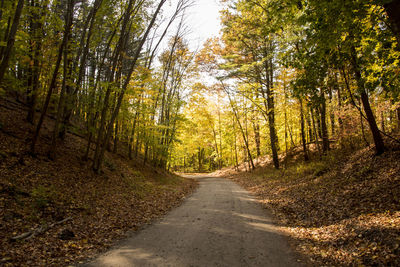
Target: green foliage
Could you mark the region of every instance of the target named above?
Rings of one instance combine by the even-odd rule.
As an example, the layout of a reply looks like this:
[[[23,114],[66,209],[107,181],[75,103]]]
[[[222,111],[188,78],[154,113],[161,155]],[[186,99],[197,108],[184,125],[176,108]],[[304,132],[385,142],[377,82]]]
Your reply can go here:
[[[31,193],[32,198],[33,202],[32,204],[35,209],[38,210],[42,210],[48,206],[51,202],[53,202],[56,197],[56,193],[53,187],[47,187],[40,185],[39,186],[33,189]]]

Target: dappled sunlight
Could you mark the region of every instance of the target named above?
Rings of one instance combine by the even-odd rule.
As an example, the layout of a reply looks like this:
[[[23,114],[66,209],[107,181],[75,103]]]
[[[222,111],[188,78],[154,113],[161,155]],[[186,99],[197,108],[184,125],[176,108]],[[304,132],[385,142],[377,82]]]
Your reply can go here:
[[[297,266],[291,251],[287,246],[284,235],[273,223],[271,218],[267,217],[260,204],[255,201],[247,192],[229,180],[212,178],[214,179],[201,180],[199,188],[182,206],[173,211],[164,219],[141,231],[131,239],[128,239],[122,243],[122,247],[117,247],[109,253],[102,256],[93,266],[123,266],[127,265],[142,266],[163,266],[172,262],[174,266],[218,266],[222,261],[227,266],[263,266],[267,263],[274,266],[284,262],[283,266]],[[242,254],[251,256],[243,258]]]
[[[246,219],[253,221],[257,221],[267,223],[272,223],[272,221],[271,219],[264,216],[260,216],[251,214],[243,213],[232,213],[233,215]]]
[[[249,225],[254,228],[254,229],[263,231],[268,232],[275,232],[279,231],[279,227],[276,226],[272,224],[266,223],[262,223],[248,222],[248,226]]]
[[[252,202],[258,202],[258,201],[252,198],[248,197],[239,197],[240,200]]]
[[[113,266],[128,266],[132,265],[132,263],[136,261],[140,262],[143,261],[151,263],[157,260],[157,257],[153,254],[138,248],[136,249],[122,248],[113,251],[109,254],[103,257],[99,258],[98,263],[100,264],[98,265]]]

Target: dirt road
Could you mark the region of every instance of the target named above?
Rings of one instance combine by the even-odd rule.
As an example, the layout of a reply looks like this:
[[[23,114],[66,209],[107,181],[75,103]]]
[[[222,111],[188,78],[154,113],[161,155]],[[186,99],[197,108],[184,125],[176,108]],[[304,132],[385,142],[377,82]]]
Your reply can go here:
[[[140,231],[111,250],[86,266],[238,266],[298,266],[296,259],[290,250],[283,236],[276,229],[266,211],[243,189],[228,179],[200,177],[198,178],[200,185],[197,191],[178,208],[169,213],[165,218]]]

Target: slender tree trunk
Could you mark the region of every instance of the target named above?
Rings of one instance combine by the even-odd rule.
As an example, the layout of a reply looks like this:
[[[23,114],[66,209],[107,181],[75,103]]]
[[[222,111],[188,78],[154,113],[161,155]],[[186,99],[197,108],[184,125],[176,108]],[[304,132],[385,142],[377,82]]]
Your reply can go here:
[[[41,115],[37,124],[33,137],[30,150],[33,155],[35,152],[35,146],[37,142],[44,119],[50,102],[51,96],[56,85],[57,78],[60,65],[63,54],[64,49],[67,44],[67,40],[71,29],[72,23],[70,20],[69,12],[73,12],[73,4],[72,7],[69,3],[69,7],[66,12],[66,20],[63,39],[61,44],[59,48],[58,54],[51,82],[47,92]],[[72,10],[69,9],[72,8]],[[70,1],[73,2],[75,1]]]
[[[366,137],[364,128],[363,117],[362,111],[361,110],[359,111],[360,117],[360,122],[362,134],[363,139],[367,147],[369,146],[369,143]]]
[[[221,115],[220,108],[218,104],[218,120],[219,136],[219,148],[220,155],[219,168],[222,169],[223,165],[223,158],[222,141],[222,130]]]
[[[340,134],[340,138],[342,138],[344,129],[342,115],[342,102],[341,87],[339,86],[336,87],[338,94],[337,93],[338,103],[338,109],[339,113],[338,118]],[[338,82],[337,73],[335,73],[335,77],[336,81],[335,83],[338,85]]]
[[[132,159],[132,147],[134,142],[134,138],[136,127],[137,116],[138,112],[135,113],[135,114],[133,123],[132,128],[129,144],[128,151],[128,158],[131,159]]]
[[[66,36],[65,39],[64,57],[63,68],[63,77],[61,90],[59,98],[57,110],[56,119],[52,135],[51,144],[49,152],[49,158],[53,159],[55,158],[57,143],[59,125],[62,118],[62,111],[64,107],[65,103],[65,90],[68,77],[68,71],[69,73],[68,66],[69,68],[68,52],[68,48],[69,36]],[[68,5],[68,13],[69,19],[68,17],[67,21],[72,21],[73,17],[73,9],[74,1],[70,1]]]
[[[325,154],[329,149],[329,141],[327,125],[326,120],[326,102],[325,95],[323,91],[321,91],[321,100],[322,102],[320,106],[321,122],[322,141],[323,149],[323,153]]]
[[[379,130],[373,113],[370,104],[368,94],[367,94],[358,63],[356,52],[354,47],[352,47],[352,62],[356,81],[357,81],[358,88],[360,92],[361,99],[363,106],[369,125],[374,141],[376,153],[378,155],[382,154],[385,150],[385,146],[381,134]]]
[[[8,35],[7,45],[4,52],[1,63],[0,64],[0,85],[2,84],[5,73],[6,72],[13,47],[14,46],[15,38],[20,20],[21,15],[25,0],[18,0],[18,2],[14,16],[13,21],[10,32]]]
[[[253,121],[254,136],[255,140],[257,156],[258,159],[261,155],[261,144],[260,131],[260,127],[259,123],[256,118],[256,121]]]
[[[269,62],[269,78],[268,82],[269,84],[267,87],[267,93],[268,115],[268,120],[270,137],[272,154],[273,158],[273,161],[275,169],[279,169],[279,164],[278,149],[279,151],[278,137],[276,132],[275,123],[275,107],[274,98],[273,79],[273,75],[272,62]]]
[[[77,78],[75,89],[71,90],[70,91],[67,97],[66,102],[65,108],[63,114],[63,124],[61,136],[65,135],[66,128],[69,123],[70,118],[72,114],[77,95],[80,89],[86,67],[86,62],[88,57],[90,42],[94,26],[95,19],[97,12],[101,6],[103,0],[94,0],[93,7],[89,15],[90,19],[90,24],[87,37],[83,51],[81,57],[79,70],[78,75],[78,80]],[[86,28],[85,31],[86,33]]]
[[[235,119],[234,117],[232,121],[233,125],[234,141],[234,145],[235,161],[235,168],[237,172],[239,170],[238,165],[239,167],[238,161],[237,144],[237,139],[235,123],[234,121]]]
[[[314,112],[315,117],[317,130],[316,135],[318,138],[322,139],[322,134],[321,117],[321,112],[319,107],[315,109],[315,114]]]
[[[328,90],[329,96],[329,109],[331,128],[331,136],[334,137],[335,135],[335,116],[333,106],[333,97],[332,88],[329,88],[329,92]]]
[[[203,171],[203,153],[204,149],[200,147],[198,149],[198,171],[201,172]]]
[[[11,25],[11,15],[9,15],[7,21],[7,25],[4,33],[3,40],[6,43],[8,39],[10,29]],[[8,46],[1,46],[0,49],[0,60],[2,60],[4,55],[4,52],[7,47]],[[14,3],[13,1],[11,9],[14,9],[15,5],[15,1]]]
[[[397,131],[400,131],[400,108],[399,106],[396,110],[397,120]]]
[[[106,117],[108,112],[109,107],[112,88],[111,84],[114,80],[115,72],[125,47],[124,48],[126,34],[130,18],[130,14],[132,9],[133,3],[134,0],[130,0],[124,14],[123,19],[120,35],[117,46],[113,52],[113,56],[111,61],[112,65],[108,78],[109,85],[107,87],[104,99],[101,113],[100,124],[98,131],[95,151],[93,163],[93,168],[95,172],[100,173],[101,169],[101,165],[104,155],[105,151],[112,132],[112,127],[110,127],[114,122],[116,116],[112,118],[112,122],[109,123],[108,131],[106,131]],[[104,139],[104,134],[106,132],[106,136]]]
[[[136,66],[136,63],[140,55],[140,53],[150,31],[153,26],[159,12],[166,1],[167,0],[161,0],[159,3],[157,8],[147,28],[145,33],[142,38],[137,48],[136,49],[135,54],[131,63],[129,71],[124,83],[121,89],[117,102],[116,106],[112,113],[111,118],[109,125],[113,124],[119,112],[120,107],[126,90],[128,86],[133,72]],[[105,147],[104,146],[100,149],[100,153],[95,166],[94,165],[94,169],[98,172],[100,171],[105,151]],[[110,137],[112,132],[112,128],[108,127],[104,141],[106,144]]]
[[[254,169],[255,169],[255,167],[251,153],[246,135],[241,123],[235,107],[231,98],[230,94],[228,90],[226,90],[225,86],[222,84],[223,87],[228,96],[229,100],[231,106],[236,119],[243,138],[249,159],[251,164],[251,168]]]
[[[387,131],[385,129],[385,118],[383,110],[382,109],[380,116],[381,114],[381,126],[382,132],[383,132]]]
[[[304,113],[303,110],[303,102],[301,98],[299,98],[300,108],[300,117],[301,131],[301,135],[303,150],[304,160],[307,161],[309,160],[308,152],[307,147],[305,133]]]
[[[118,129],[119,125],[117,124],[119,124],[119,120],[117,119],[115,123],[114,136],[114,142],[113,149],[113,153],[116,154],[118,150],[118,144],[119,140],[118,133],[119,135]]]
[[[285,166],[286,164],[287,157],[288,151],[288,140],[287,142],[288,136],[288,126],[287,109],[287,95],[286,88],[286,84],[285,81],[283,86],[284,92],[284,125],[285,133],[284,137],[285,145]],[[285,76],[284,80],[286,78]]]
[[[317,148],[319,156],[320,158],[321,156],[321,150],[319,142],[319,140],[316,128],[315,122],[313,109],[311,107],[311,115],[313,128],[315,137],[315,141]]]
[[[32,10],[30,14],[29,21],[30,48],[29,55],[30,58],[28,83],[27,90],[27,99],[28,111],[26,119],[29,123],[34,124],[35,107],[36,103],[37,95],[36,81],[37,77],[36,73],[39,67],[37,63],[38,51],[40,51],[41,38],[38,35],[38,29],[41,28],[38,21],[41,16],[38,15],[38,11],[33,8],[40,6],[35,4],[35,0],[30,0],[30,6]]]
[[[308,131],[308,143],[310,143],[314,140],[313,133],[313,129],[310,116],[311,110],[311,109],[306,107],[307,110],[306,115],[306,119]]]

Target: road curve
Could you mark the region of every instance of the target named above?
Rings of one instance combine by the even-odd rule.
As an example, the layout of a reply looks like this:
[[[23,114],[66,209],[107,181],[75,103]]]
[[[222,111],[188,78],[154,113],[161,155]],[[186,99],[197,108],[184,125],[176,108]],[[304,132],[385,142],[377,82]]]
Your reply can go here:
[[[228,179],[200,177],[198,190],[179,207],[172,211],[163,219],[140,231],[122,242],[116,247],[96,259],[85,266],[222,266],[299,266],[295,256],[291,251],[284,237],[276,228],[265,210],[243,189]]]

